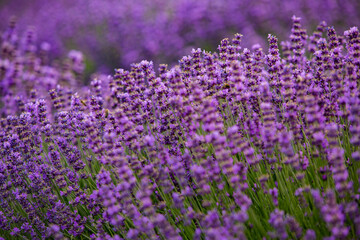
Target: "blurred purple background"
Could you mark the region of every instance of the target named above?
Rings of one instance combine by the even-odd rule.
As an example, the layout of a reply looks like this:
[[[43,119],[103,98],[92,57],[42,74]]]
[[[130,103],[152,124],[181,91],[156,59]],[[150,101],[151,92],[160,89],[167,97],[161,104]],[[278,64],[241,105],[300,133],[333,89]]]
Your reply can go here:
[[[59,0],[55,1],[41,0],[8,0],[0,2],[1,29],[5,29],[9,18],[14,15],[18,17],[18,28],[22,33],[29,25],[36,26],[38,44],[45,41],[51,44],[52,58],[63,57],[70,49],[78,49],[85,54],[87,71],[112,72],[114,68],[127,67],[134,62],[138,62],[144,59],[153,60],[155,64],[164,63],[176,63],[181,56],[189,54],[191,49],[199,47],[208,50],[215,50],[221,39],[225,37],[229,37],[238,32],[244,35],[243,46],[249,47],[253,44],[259,43],[266,48],[266,39],[268,32],[277,35],[280,41],[285,39],[291,27],[291,16],[296,15],[302,18],[302,25],[312,31],[320,21],[325,20],[329,26],[335,26],[339,33],[352,26],[359,25],[360,19],[360,0],[216,0],[124,0]]]

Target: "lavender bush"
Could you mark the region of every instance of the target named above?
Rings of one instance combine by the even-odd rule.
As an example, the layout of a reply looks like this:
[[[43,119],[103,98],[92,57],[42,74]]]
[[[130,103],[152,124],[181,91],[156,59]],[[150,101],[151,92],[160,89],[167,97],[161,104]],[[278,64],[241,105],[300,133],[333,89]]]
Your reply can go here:
[[[87,57],[89,72],[95,67],[99,69],[108,68],[111,72],[115,67],[124,66],[128,67],[131,63],[146,59],[154,60],[156,65],[163,62],[174,63],[182,56],[190,53],[192,48],[202,47],[208,50],[215,49],[219,41],[226,36],[230,37],[238,31],[245,35],[243,44],[248,47],[255,43],[266,44],[266,34],[275,33],[283,40],[291,26],[289,19],[294,14],[303,18],[306,25],[313,30],[319,22],[324,20],[342,31],[349,26],[360,24],[360,2],[356,0],[319,0],[315,1],[309,0],[199,0],[195,1],[187,0],[159,0],[147,1],[133,0],[129,1],[107,0],[59,0],[52,2],[45,0],[34,0],[30,1],[16,0],[6,0],[0,11],[3,20],[15,14],[19,19],[19,28],[24,29],[30,24],[38,28],[38,40],[50,42],[52,56],[60,56],[64,53],[64,49],[80,49]],[[0,22],[0,26],[4,27],[5,22]]]
[[[275,36],[268,35],[269,50],[265,52],[258,44],[249,49],[241,47],[242,35],[237,33],[232,40],[223,38],[216,53],[194,49],[190,55],[182,58],[177,66],[160,65],[157,75],[152,62],[144,61],[131,65],[130,70],[117,69],[113,77],[94,76],[89,87],[81,88],[76,84],[83,71],[83,58],[79,52],[72,51],[62,63],[47,61],[46,45],[36,50],[32,32],[27,32],[23,42],[17,36],[13,25],[4,33],[1,48],[1,87],[2,115],[0,133],[0,236],[4,239],[262,239],[357,239],[360,235],[359,193],[360,159],[360,70],[360,37],[358,27],[352,27],[341,35],[322,21],[313,34],[308,35],[297,17],[293,17],[290,38],[280,44]]]

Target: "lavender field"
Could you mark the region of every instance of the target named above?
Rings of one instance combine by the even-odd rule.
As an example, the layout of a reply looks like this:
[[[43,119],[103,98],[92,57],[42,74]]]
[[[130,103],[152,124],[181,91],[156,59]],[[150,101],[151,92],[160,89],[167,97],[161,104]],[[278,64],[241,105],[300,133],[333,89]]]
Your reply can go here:
[[[76,14],[81,10],[65,0],[57,2],[72,8],[68,26],[74,42],[79,41],[86,35],[76,34],[79,29],[96,26],[104,41],[94,46],[84,40],[81,50],[68,48],[62,31],[46,40],[56,22],[62,20],[59,14],[35,26],[22,29],[23,23],[32,17],[29,5],[17,18],[8,16],[8,25],[3,27],[0,55],[0,239],[109,240],[132,239],[197,239],[201,240],[264,239],[345,239],[360,239],[360,62],[359,3],[349,0],[341,3],[338,9],[335,2],[323,1],[328,11],[306,7],[312,4],[306,1],[291,1],[282,15],[266,15],[268,2],[258,0],[258,19],[250,26],[236,25],[237,21],[251,21],[251,10],[241,11],[234,6],[247,6],[248,1],[228,1],[231,5],[215,1],[199,1],[222,6],[212,8],[205,4],[196,6],[190,1],[178,1],[178,8],[154,0],[144,5],[126,2],[123,7],[131,17],[123,25],[114,23],[120,29],[107,32],[110,18],[102,19],[109,10],[99,7],[91,22],[89,16]],[[193,24],[187,32],[165,27],[175,22],[182,26]],[[7,17],[13,3],[8,1],[6,7],[0,5],[0,13]],[[147,30],[138,36],[130,23],[137,24]],[[262,25],[265,18],[277,23],[273,28]],[[117,15],[119,4],[106,1]],[[114,65],[119,65],[109,76],[103,73]],[[202,14],[215,22],[209,25],[202,20]],[[300,11],[298,16],[285,16],[296,9]],[[198,15],[188,13],[193,19],[186,17],[187,10],[197,11]],[[172,23],[164,12],[175,18],[183,16]],[[226,37],[216,43],[219,33]],[[42,1],[36,0],[33,6],[41,6]],[[118,58],[106,57],[115,53]],[[57,41],[65,46],[56,47]],[[128,39],[120,41],[124,34]],[[41,14],[36,21],[44,19]],[[178,61],[173,60],[183,53]]]
[[[36,36],[39,42],[48,42],[51,47],[51,57],[65,57],[67,50],[76,49],[82,51],[86,56],[87,69],[85,73],[96,70],[112,74],[114,68],[129,68],[131,64],[144,60],[153,61],[156,67],[163,62],[173,66],[182,56],[190,54],[192,48],[196,49],[200,47],[208,51],[214,51],[221,40],[226,37],[231,38],[236,32],[245,35],[241,46],[249,48],[254,44],[261,44],[265,50],[267,46],[266,37],[269,33],[274,34],[282,41],[288,37],[291,26],[291,17],[295,15],[302,18],[302,24],[312,33],[320,22],[324,21],[333,26],[341,33],[353,26],[360,26],[360,0],[222,0],[90,0],[58,0],[49,2],[49,0],[0,0],[0,6],[0,27],[3,31],[7,25],[6,19],[14,15],[18,17],[18,28],[22,33],[32,24],[37,29]]]

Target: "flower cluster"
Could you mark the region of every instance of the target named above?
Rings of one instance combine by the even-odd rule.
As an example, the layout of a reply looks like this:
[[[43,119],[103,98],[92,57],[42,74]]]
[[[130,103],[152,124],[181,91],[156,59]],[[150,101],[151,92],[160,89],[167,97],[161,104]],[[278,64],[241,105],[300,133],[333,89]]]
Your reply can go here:
[[[46,59],[45,48],[35,49],[34,31],[25,32],[25,44],[21,48],[13,25],[3,34],[0,73],[2,112],[0,134],[0,236],[6,239],[259,239],[267,238],[288,239],[354,239],[360,237],[360,107],[360,34],[357,27],[352,27],[342,35],[322,21],[314,34],[309,35],[302,26],[300,17],[292,17],[293,25],[289,39],[279,43],[275,35],[269,35],[269,50],[265,52],[258,43],[250,49],[241,47],[242,35],[237,33],[233,39],[222,40],[216,53],[195,49],[175,66],[160,65],[157,75],[153,62],[143,61],[131,65],[130,70],[118,69],[112,77],[95,76],[88,87],[80,88],[76,83],[83,70],[83,56],[77,51],[70,52],[62,67]]]

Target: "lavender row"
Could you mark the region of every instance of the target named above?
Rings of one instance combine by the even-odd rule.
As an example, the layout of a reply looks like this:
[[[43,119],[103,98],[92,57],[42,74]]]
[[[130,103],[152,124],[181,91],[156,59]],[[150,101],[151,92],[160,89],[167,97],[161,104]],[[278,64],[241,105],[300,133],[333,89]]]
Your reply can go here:
[[[249,49],[241,47],[242,35],[237,33],[233,39],[223,39],[215,53],[194,49],[189,56],[183,57],[175,67],[160,65],[157,75],[152,62],[144,61],[131,65],[130,70],[117,69],[115,75],[93,77],[89,88],[79,88],[76,83],[82,72],[83,60],[80,53],[73,51],[65,61],[66,69],[57,68],[56,63],[46,62],[42,51],[32,51],[31,33],[22,48],[14,31],[7,30],[2,43],[1,64],[2,117],[0,133],[0,236],[4,239],[260,239],[354,239],[360,236],[359,192],[360,160],[360,91],[360,37],[358,27],[353,27],[341,35],[322,21],[313,34],[308,35],[297,17],[293,17],[290,39],[279,44],[276,36],[268,35],[269,49],[266,53],[258,44]],[[58,74],[53,78],[45,78],[42,71],[49,68]]]
[[[211,49],[216,47],[221,38],[240,32],[247,36],[244,43],[249,46],[257,42],[265,45],[266,41],[264,37],[268,33],[275,33],[283,39],[291,25],[288,19],[294,14],[302,17],[309,28],[314,28],[318,22],[323,20],[343,30],[348,26],[360,24],[360,3],[356,0],[331,1],[327,0],[294,0],[290,1],[274,0],[270,1],[258,0],[203,0],[193,1],[185,0],[169,1],[165,0],[147,1],[82,0],[75,1],[61,0],[51,3],[45,0],[34,0],[30,2],[25,2],[21,0],[6,1],[0,8],[0,15],[5,19],[13,15],[18,16],[22,30],[29,25],[34,25],[38,30],[38,38],[51,44],[52,56],[60,56],[64,53],[64,49],[75,48],[84,52],[88,58],[88,62],[95,62],[98,70],[106,68],[112,71],[114,67],[122,66],[127,67],[132,63],[145,59],[151,59],[155,61],[156,65],[163,62],[176,63],[177,59],[185,54],[189,54],[192,48],[200,46],[204,48]],[[1,22],[0,26],[5,27]]]

